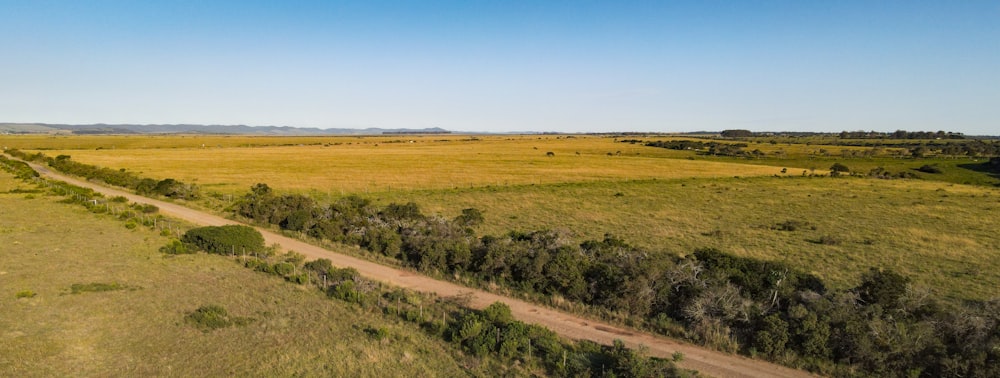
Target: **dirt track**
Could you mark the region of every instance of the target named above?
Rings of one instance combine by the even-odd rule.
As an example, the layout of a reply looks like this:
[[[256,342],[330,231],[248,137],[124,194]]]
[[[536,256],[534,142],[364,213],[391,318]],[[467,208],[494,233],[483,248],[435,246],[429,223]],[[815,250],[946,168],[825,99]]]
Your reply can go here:
[[[462,295],[468,297],[470,306],[481,309],[498,300],[509,305],[514,316],[519,320],[544,326],[563,336],[574,339],[586,339],[609,345],[616,339],[622,340],[630,347],[645,346],[652,356],[668,358],[675,352],[683,352],[684,359],[679,365],[684,368],[696,370],[706,375],[718,377],[812,377],[809,373],[769,363],[714,351],[659,336],[655,336],[617,327],[606,323],[569,314],[516,299],[510,298],[433,279],[416,273],[385,266],[338,253],[264,230],[259,229],[268,245],[276,242],[283,248],[301,253],[311,259],[327,258],[337,267],[352,267],[365,277],[409,289],[433,293],[443,297]],[[123,196],[134,202],[156,205],[162,214],[178,218],[196,224],[214,226],[239,223],[234,221],[175,204],[145,197],[68,177],[51,171],[45,167],[28,163],[40,174],[75,185],[89,188],[109,196]]]

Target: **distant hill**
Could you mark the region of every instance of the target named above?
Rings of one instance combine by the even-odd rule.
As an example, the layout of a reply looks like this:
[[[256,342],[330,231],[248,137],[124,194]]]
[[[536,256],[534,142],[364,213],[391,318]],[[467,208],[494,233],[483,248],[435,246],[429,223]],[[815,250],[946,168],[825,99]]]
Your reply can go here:
[[[357,129],[335,128],[325,129],[282,126],[211,125],[187,124],[150,124],[146,125],[128,124],[99,124],[79,125],[32,123],[0,123],[0,133],[21,134],[48,133],[95,134],[220,134],[306,136],[329,135],[369,135],[392,134],[443,134],[451,132],[440,128],[410,129],[389,129],[375,128]]]

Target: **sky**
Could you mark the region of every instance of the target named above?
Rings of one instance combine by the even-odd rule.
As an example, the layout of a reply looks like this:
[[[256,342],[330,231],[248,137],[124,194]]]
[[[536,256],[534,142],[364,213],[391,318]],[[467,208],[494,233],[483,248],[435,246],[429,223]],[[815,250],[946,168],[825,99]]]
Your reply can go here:
[[[760,131],[941,130],[977,135],[1000,135],[1000,1],[803,1],[557,1],[434,1],[204,1],[0,0],[0,122],[267,125],[328,128],[442,128],[455,131],[666,132],[736,129]]]

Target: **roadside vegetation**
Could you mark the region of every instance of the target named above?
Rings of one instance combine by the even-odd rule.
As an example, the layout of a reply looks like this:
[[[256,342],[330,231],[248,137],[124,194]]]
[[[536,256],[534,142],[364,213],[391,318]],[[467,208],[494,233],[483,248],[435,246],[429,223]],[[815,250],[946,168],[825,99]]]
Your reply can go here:
[[[227,331],[223,340],[232,340],[235,333],[251,337],[261,337],[261,330],[274,327],[275,309],[255,310],[260,304],[271,303],[271,295],[280,295],[283,299],[272,302],[287,315],[280,319],[284,341],[272,346],[257,345],[254,354],[287,344],[288,338],[313,340],[306,347],[322,344],[316,351],[326,356],[353,347],[367,351],[356,359],[340,357],[336,363],[321,358],[314,364],[302,364],[301,358],[312,360],[319,357],[297,348],[282,351],[281,356],[298,356],[271,362],[278,364],[236,368],[225,361],[237,362],[242,354],[232,351],[220,361],[212,361],[224,347],[210,343],[193,349],[205,352],[186,366],[139,364],[122,368],[110,360],[121,356],[99,347],[85,358],[100,362],[87,368],[96,373],[112,369],[141,374],[218,371],[227,373],[270,374],[282,371],[300,374],[320,374],[376,376],[387,374],[407,375],[425,368],[430,375],[461,373],[476,376],[510,375],[599,376],[687,376],[694,373],[679,370],[669,361],[649,358],[620,344],[603,346],[589,342],[568,342],[546,329],[514,320],[505,306],[498,303],[482,311],[466,309],[461,298],[436,298],[383,285],[363,279],[354,270],[333,268],[328,260],[305,262],[303,256],[293,253],[279,253],[272,247],[265,247],[260,233],[247,226],[191,227],[177,239],[168,239],[165,253],[167,266],[178,260],[200,265],[196,274],[221,275],[218,280],[232,280],[233,271],[191,253],[200,250],[233,258],[249,270],[277,276],[292,284],[317,287],[317,294],[347,303],[333,307],[353,314],[357,319],[315,310],[329,305],[296,302],[317,297],[294,295],[274,287],[262,291],[259,283],[275,282],[256,278],[258,285],[249,285],[246,277],[217,288],[212,301],[177,315],[169,331],[186,335],[181,326],[212,336]],[[187,276],[170,277],[183,267],[160,273],[162,264],[150,264],[150,233],[155,232],[155,226],[137,229],[126,226],[107,236],[116,239],[119,233],[142,233],[145,247],[128,251],[132,258],[119,269],[129,269],[129,274],[112,282],[72,283],[56,295],[91,293],[98,296],[117,291],[145,291],[155,287],[158,296],[174,283],[149,284],[151,279],[188,280]],[[0,371],[38,373],[37,366],[26,362],[46,356],[31,355],[35,342],[20,337],[10,346],[28,349],[6,354],[15,360],[1,360]],[[100,198],[98,194],[68,184],[31,180],[30,183],[44,186],[46,195],[63,196],[93,212],[94,202],[77,198]],[[97,303],[80,302],[69,306],[85,316],[99,316],[141,299],[131,296],[112,299],[96,297]],[[48,300],[54,284],[35,274],[14,278],[13,283],[42,289]],[[30,307],[37,307],[38,291],[21,290],[11,297]],[[0,201],[31,201],[24,211],[40,206],[59,207],[54,202],[12,198],[0,194]],[[119,263],[113,253],[90,262],[89,268]],[[122,332],[130,332],[132,327],[125,327],[111,336],[102,336],[101,343],[116,344]],[[239,297],[245,302],[234,302],[225,291],[237,288],[251,291]],[[57,362],[43,370],[54,374],[76,365]],[[112,323],[88,324],[88,336],[95,330],[104,332],[104,327],[119,327]],[[176,345],[185,341],[164,334],[156,336],[159,340]],[[46,332],[14,327],[13,336],[28,336],[30,332]],[[146,327],[149,320],[162,321],[164,313],[134,322]],[[189,290],[198,282],[186,282],[170,291]],[[313,317],[287,316],[304,307]],[[418,356],[426,358],[428,353],[435,355],[430,362],[413,363]],[[13,314],[0,314],[0,322],[14,321]],[[92,221],[71,217],[66,220],[85,225]],[[406,351],[416,343],[425,343],[418,352]],[[5,161],[4,167],[23,167],[16,162]],[[128,354],[140,359],[143,348]],[[95,248],[103,242],[101,238],[91,238]],[[292,325],[290,320],[319,324]],[[186,303],[199,299],[182,294]],[[151,238],[163,240],[169,235],[162,233]],[[333,352],[326,344],[337,339]],[[78,233],[92,232],[90,228],[82,226]],[[170,304],[157,301],[148,301],[162,307]],[[180,246],[187,258],[174,252]],[[317,330],[330,336],[318,339]],[[187,354],[174,355],[180,363]],[[209,368],[198,363],[220,363]],[[20,264],[20,258],[14,258],[9,263]],[[46,243],[43,236],[32,242]],[[143,308],[130,308],[129,313],[135,313]],[[52,358],[67,357],[57,352]],[[346,339],[344,327],[351,328]],[[254,340],[254,346],[267,340]],[[0,184],[11,181],[0,177]],[[43,313],[59,311],[46,308]],[[112,218],[99,219],[106,224]],[[101,253],[97,249],[83,253]],[[25,247],[19,240],[14,245]],[[0,264],[0,272],[8,273]],[[65,324],[70,328],[81,324]],[[414,331],[424,336],[414,337]]]
[[[610,235],[580,243],[558,231],[511,232],[500,236],[476,236],[473,229],[484,220],[477,209],[466,209],[454,219],[423,215],[416,204],[375,206],[360,197],[348,197],[325,208],[301,195],[276,195],[264,184],[257,184],[235,207],[236,214],[255,222],[275,225],[322,239],[358,245],[375,254],[391,258],[426,273],[443,277],[464,277],[463,282],[486,288],[501,288],[571,310],[595,311],[604,317],[726,351],[742,353],[830,375],[845,376],[973,375],[986,377],[1000,373],[995,367],[1000,359],[1000,298],[972,304],[944,302],[924,287],[910,285],[910,279],[890,269],[872,267],[861,273],[861,279],[846,289],[831,289],[819,278],[783,263],[733,256],[714,249],[699,249],[684,257],[653,253]],[[813,226],[788,220],[771,226],[773,230],[791,232]],[[824,235],[811,243],[826,245],[840,245],[839,237]]]

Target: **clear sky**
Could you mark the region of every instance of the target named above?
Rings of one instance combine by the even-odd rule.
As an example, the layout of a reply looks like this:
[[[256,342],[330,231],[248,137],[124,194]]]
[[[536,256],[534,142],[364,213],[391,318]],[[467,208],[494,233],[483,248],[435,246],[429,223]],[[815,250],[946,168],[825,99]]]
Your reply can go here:
[[[459,131],[553,131],[576,132],[621,131],[687,131],[741,128],[758,131],[937,130],[1000,135],[1000,1],[876,1],[688,1],[429,1],[201,1],[0,0],[0,122],[91,123],[182,123],[272,125],[329,128],[442,128]]]

